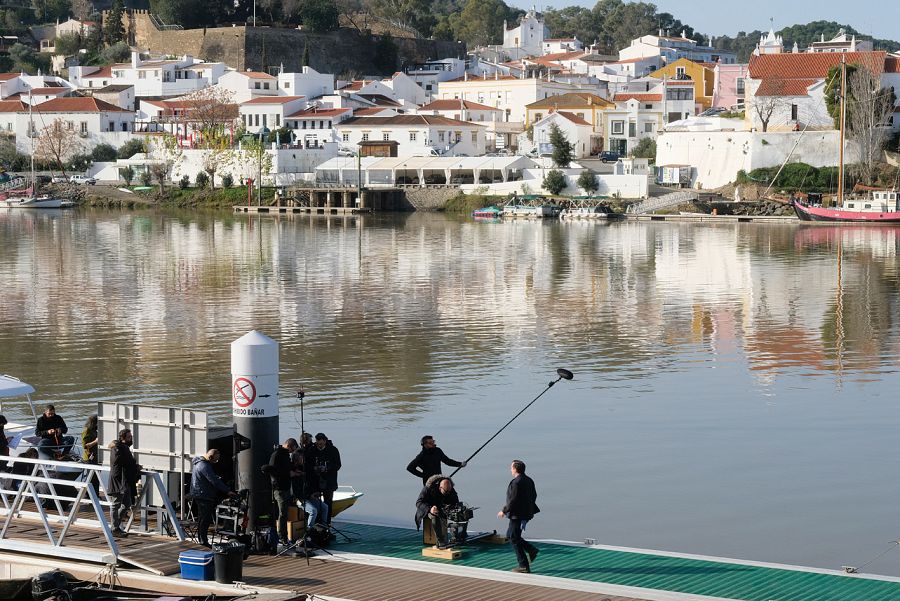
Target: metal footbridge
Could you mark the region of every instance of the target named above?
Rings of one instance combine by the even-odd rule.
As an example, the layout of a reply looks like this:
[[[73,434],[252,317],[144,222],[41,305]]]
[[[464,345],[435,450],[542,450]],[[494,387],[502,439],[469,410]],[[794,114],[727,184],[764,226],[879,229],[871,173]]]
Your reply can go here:
[[[649,198],[641,202],[629,206],[625,213],[629,215],[636,215],[650,213],[659,210],[676,206],[683,203],[695,201],[699,199],[699,193],[693,190],[681,190],[658,197]]]

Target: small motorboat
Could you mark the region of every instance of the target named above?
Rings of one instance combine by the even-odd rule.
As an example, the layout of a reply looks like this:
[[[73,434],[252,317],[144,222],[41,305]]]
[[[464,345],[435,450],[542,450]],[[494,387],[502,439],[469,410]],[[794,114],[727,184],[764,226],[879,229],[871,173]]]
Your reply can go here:
[[[500,218],[502,210],[495,206],[490,206],[474,210],[472,216],[477,220],[496,220]]]
[[[74,202],[66,199],[56,198],[46,195],[38,196],[27,195],[23,196],[16,196],[0,199],[0,207],[5,208],[51,209],[55,209],[70,208],[75,206]]]
[[[351,486],[339,486],[335,493],[334,491],[332,509],[333,507],[333,515],[336,516],[342,512],[352,507],[363,494],[363,493],[357,491]]]

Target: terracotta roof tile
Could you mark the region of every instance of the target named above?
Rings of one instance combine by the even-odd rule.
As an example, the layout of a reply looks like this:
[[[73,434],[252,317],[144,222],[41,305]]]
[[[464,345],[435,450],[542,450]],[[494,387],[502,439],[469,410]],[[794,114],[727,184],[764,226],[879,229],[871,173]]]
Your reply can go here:
[[[28,110],[28,105],[20,100],[2,100],[0,103],[0,113],[24,112]]]
[[[132,112],[98,99],[90,97],[65,97],[61,98],[55,98],[34,106],[34,111],[43,112],[75,113],[90,112],[121,112],[132,113]]]
[[[556,113],[565,118],[571,122],[577,125],[581,125],[590,126],[590,123],[574,114],[574,113],[563,111],[556,111]]]
[[[310,109],[302,110],[284,118],[331,118],[350,112],[351,108],[325,109],[314,108]]]
[[[69,91],[67,88],[55,87],[42,87],[38,88],[32,88],[29,93],[42,95],[55,94],[59,95],[69,93]]]
[[[354,116],[375,116],[383,112],[392,110],[384,107],[372,107],[370,108],[366,108],[354,109],[353,112]]]
[[[485,78],[484,77],[470,76],[467,79],[465,76],[451,80],[445,83],[455,82],[453,83],[470,83],[501,80],[505,81],[512,80],[517,80],[522,79],[518,76],[506,75],[500,75],[496,77],[492,75]]]
[[[96,71],[91,73],[83,76],[82,78],[112,78],[112,66],[105,66],[100,68]]]
[[[249,78],[254,79],[275,79],[277,78],[267,73],[251,71],[242,71],[241,74]]]
[[[823,79],[827,77],[829,69],[840,65],[843,56],[847,64],[862,64],[875,75],[879,75],[884,71],[886,54],[883,50],[873,52],[825,53],[788,53],[751,56],[749,64],[749,76],[754,79]]]
[[[764,79],[755,93],[756,97],[776,97],[799,96],[807,96],[809,87],[821,80],[817,79],[783,79],[771,78],[769,79]]]
[[[586,92],[574,92],[559,95],[551,96],[532,103],[526,106],[526,108],[550,108],[554,107],[567,108],[598,108],[612,107],[613,103],[597,95]]]
[[[465,100],[455,99],[445,99],[441,100],[436,100],[419,108],[420,111],[427,111],[431,110],[440,111],[463,110],[500,111],[501,109]]]
[[[891,56],[885,58],[884,71],[886,73],[900,73],[900,58]]]
[[[363,127],[366,126],[387,126],[396,125],[400,126],[411,125],[417,126],[432,125],[438,125],[460,127],[482,127],[474,123],[462,121],[434,115],[395,115],[397,116],[379,117],[354,117],[343,122],[341,126],[351,125]]]
[[[22,74],[20,73],[0,73],[0,81],[8,81],[20,76]]]
[[[663,99],[661,94],[631,93],[622,93],[614,95],[614,102],[625,102],[634,99],[643,102],[659,102]]]
[[[586,53],[583,51],[570,51],[568,52],[564,52],[547,54],[532,60],[537,61],[537,60],[548,61],[569,60],[581,57]]]
[[[649,57],[640,57],[631,59],[627,59],[615,61],[608,64],[626,64],[635,63],[646,60],[653,60],[659,57],[647,56]]]

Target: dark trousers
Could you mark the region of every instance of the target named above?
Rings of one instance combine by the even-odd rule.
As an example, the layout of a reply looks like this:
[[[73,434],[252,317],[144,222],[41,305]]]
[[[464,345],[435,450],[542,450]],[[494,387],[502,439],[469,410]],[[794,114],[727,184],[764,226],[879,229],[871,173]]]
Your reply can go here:
[[[515,551],[518,564],[519,567],[528,568],[529,562],[526,553],[533,553],[537,549],[522,537],[522,520],[510,518],[507,536]]]
[[[135,499],[129,490],[123,494],[109,495],[112,499],[111,512],[111,522],[114,530],[121,530],[123,521],[132,507]]]
[[[429,514],[432,530],[439,546],[443,546],[447,544],[447,520],[446,516],[440,514],[436,516],[432,514]]]
[[[278,515],[277,526],[280,541],[288,541],[287,523],[288,519],[288,509],[291,505],[292,496],[290,492],[277,489],[273,491],[277,508]]]
[[[328,509],[327,524],[330,526],[333,515],[333,503],[334,491],[324,491],[322,494],[322,499]]]
[[[59,444],[55,438],[42,438],[38,444],[38,450],[44,453],[52,459],[57,452],[65,455],[69,453],[74,442],[74,438],[72,436],[64,435],[59,437]]]
[[[198,516],[197,529],[197,537],[200,544],[205,546],[209,545],[208,535],[209,527],[213,523],[216,504],[212,501],[208,500],[195,499],[195,501]]]

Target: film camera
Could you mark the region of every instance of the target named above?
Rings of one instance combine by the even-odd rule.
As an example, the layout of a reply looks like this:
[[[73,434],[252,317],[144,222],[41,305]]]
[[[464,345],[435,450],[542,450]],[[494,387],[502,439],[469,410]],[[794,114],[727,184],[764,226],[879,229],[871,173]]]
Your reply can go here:
[[[474,510],[478,508],[468,506],[463,503],[459,503],[455,505],[444,505],[443,512],[447,517],[447,541],[450,546],[457,544],[465,543],[468,537],[467,529],[468,523],[474,516]]]

